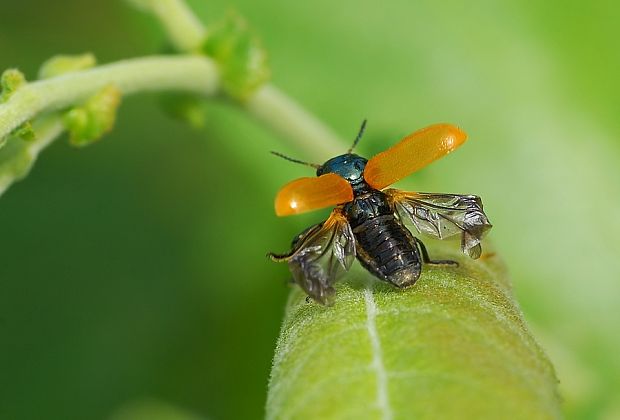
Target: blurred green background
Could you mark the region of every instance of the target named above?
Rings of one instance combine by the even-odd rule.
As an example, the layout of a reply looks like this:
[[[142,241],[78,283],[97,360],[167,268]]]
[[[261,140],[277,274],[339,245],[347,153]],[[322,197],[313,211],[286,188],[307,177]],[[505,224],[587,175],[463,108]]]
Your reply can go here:
[[[125,98],[115,130],[102,142],[80,151],[60,141],[43,154],[28,179],[13,186],[0,200],[0,419],[105,419],[137,400],[157,400],[212,419],[261,418],[271,358],[287,292],[287,269],[264,259],[268,250],[284,251],[293,235],[322,214],[277,220],[271,204],[278,187],[294,177],[312,174],[306,168],[277,160],[266,153],[273,148],[303,158],[293,147],[231,105],[208,103],[206,129],[196,131],[164,115],[155,94]],[[620,76],[620,5],[610,1],[491,2],[329,1],[298,2],[241,0],[192,2],[195,11],[208,22],[214,22],[233,6],[252,23],[270,53],[274,82],[349,140],[364,117],[370,122],[359,152],[371,156],[417,128],[444,120],[461,125],[471,136],[466,146],[399,185],[414,190],[479,194],[495,227],[490,235],[511,269],[516,293],[533,330],[556,364],[568,418],[620,418],[620,305]],[[6,0],[0,14],[0,69],[17,66],[33,80],[40,64],[54,54],[93,51],[101,62],[160,52],[166,41],[157,22],[120,2]]]

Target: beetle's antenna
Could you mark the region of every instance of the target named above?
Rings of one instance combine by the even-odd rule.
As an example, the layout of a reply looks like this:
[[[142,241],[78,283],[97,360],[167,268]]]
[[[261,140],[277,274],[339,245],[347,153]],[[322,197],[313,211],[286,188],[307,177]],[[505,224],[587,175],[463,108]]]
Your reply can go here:
[[[352,146],[351,147],[347,152],[347,153],[351,153],[358,143],[362,137],[364,133],[367,121],[367,119],[364,119],[362,123],[359,131],[356,138],[355,139]]]
[[[287,156],[278,152],[273,151],[269,152],[274,155],[282,158],[289,161],[300,164],[313,167],[313,168],[317,169],[321,168],[321,165],[317,164],[310,163],[296,159]]]

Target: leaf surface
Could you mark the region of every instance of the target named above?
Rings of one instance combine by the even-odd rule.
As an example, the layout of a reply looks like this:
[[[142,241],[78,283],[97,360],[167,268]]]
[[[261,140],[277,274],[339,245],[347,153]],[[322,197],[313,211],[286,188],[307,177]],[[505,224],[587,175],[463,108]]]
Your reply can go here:
[[[457,246],[449,244],[433,244],[430,256],[459,260],[459,268],[426,266],[418,283],[407,290],[398,290],[378,281],[361,269],[355,270],[339,286],[333,308],[306,302],[304,294],[296,288],[291,292],[274,359],[267,404],[267,418],[325,419],[330,418],[408,419],[443,418],[533,419],[561,418],[560,405],[553,367],[527,328],[512,294],[504,265],[494,253],[487,253],[477,262],[457,254]]]

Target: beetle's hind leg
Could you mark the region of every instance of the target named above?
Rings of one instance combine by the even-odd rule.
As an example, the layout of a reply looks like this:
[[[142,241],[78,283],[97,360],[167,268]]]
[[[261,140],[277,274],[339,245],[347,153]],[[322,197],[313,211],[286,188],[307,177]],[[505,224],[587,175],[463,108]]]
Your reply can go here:
[[[281,262],[288,261],[299,249],[303,243],[305,239],[317,231],[322,227],[324,222],[322,222],[306,229],[299,234],[294,237],[291,246],[291,250],[286,253],[279,254],[272,252],[267,253],[267,257],[271,260],[275,262]]]
[[[458,262],[451,260],[431,260],[427,250],[425,246],[421,240],[416,237],[414,237],[416,243],[421,253],[423,263],[430,265],[444,265],[459,266]]]

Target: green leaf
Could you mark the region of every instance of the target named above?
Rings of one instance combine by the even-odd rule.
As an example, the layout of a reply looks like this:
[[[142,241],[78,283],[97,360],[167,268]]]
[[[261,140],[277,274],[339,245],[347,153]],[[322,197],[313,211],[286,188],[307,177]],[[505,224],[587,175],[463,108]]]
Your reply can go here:
[[[91,53],[84,53],[86,54],[74,55],[58,55],[51,58],[44,62],[39,71],[39,79],[45,79],[71,72],[83,70],[94,67],[96,64],[96,57]]]
[[[276,350],[269,388],[266,418],[325,419],[329,418],[476,419],[561,418],[556,376],[551,364],[528,330],[511,292],[505,268],[497,256],[488,253],[476,262],[458,254],[449,244],[433,244],[431,256],[459,260],[460,267],[426,266],[418,283],[407,290],[398,290],[377,280],[361,269],[353,272],[338,286],[335,305],[328,308],[307,300],[297,287],[291,293]]]
[[[204,127],[206,118],[205,102],[204,99],[196,95],[184,93],[163,93],[160,102],[164,111],[171,117],[189,124],[192,128],[199,129]]]
[[[34,130],[30,121],[26,121],[17,127],[8,135],[0,138],[0,149],[3,148],[11,136],[14,136],[26,141],[31,141],[36,138],[36,134]]]
[[[27,121],[21,125],[12,133],[23,140],[28,141],[34,140],[36,138],[36,134],[30,121]]]
[[[23,73],[16,69],[6,69],[0,77],[0,104],[6,102],[15,91],[27,83]]]
[[[82,106],[73,108],[64,115],[64,122],[66,127],[70,134],[70,143],[77,147],[82,147],[88,145],[97,140],[113,128],[116,117],[116,112],[121,100],[121,94],[119,89],[112,85],[109,85],[91,98]]]
[[[216,60],[220,66],[223,87],[227,94],[237,99],[246,99],[270,78],[270,71],[267,61],[267,54],[258,37],[253,34],[245,20],[239,14],[230,12],[224,20],[210,29],[209,34],[203,48],[204,53]]]

